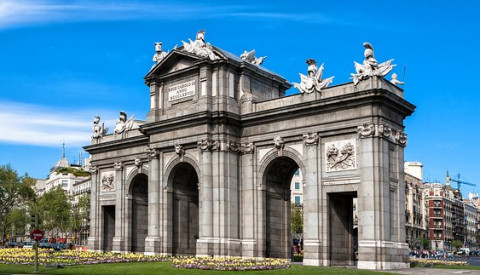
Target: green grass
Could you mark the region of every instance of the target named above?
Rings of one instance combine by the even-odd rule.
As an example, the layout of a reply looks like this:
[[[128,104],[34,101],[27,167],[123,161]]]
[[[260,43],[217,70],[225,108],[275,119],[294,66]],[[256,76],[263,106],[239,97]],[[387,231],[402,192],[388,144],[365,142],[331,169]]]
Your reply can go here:
[[[449,269],[457,269],[474,270],[480,270],[480,266],[474,266],[456,265],[453,266],[449,265],[436,265],[432,268]]]
[[[206,270],[182,269],[172,268],[170,262],[146,262],[142,263],[118,263],[90,265],[68,266],[63,268],[57,269],[48,268],[41,266],[39,274],[83,274],[87,275],[106,274],[133,275],[168,274],[192,274],[196,275],[217,274],[236,274],[245,275],[254,274],[269,275],[274,274],[287,275],[291,274],[296,275],[300,274],[304,275],[315,274],[338,275],[382,275],[390,275],[395,273],[380,272],[345,268],[327,267],[316,267],[297,265],[292,265],[290,269],[276,270],[252,271],[216,271]],[[34,267],[21,265],[10,265],[0,264],[0,273],[28,274],[33,273]]]

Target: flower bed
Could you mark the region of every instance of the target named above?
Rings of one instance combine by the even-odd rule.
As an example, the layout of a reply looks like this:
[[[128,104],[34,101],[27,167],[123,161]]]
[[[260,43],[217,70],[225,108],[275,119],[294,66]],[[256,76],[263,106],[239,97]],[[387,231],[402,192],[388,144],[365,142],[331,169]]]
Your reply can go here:
[[[420,264],[425,266],[444,265],[451,265],[449,266],[458,265],[469,265],[467,261],[463,261],[445,260],[435,259],[417,258],[410,258],[410,262],[414,264]]]
[[[39,265],[74,265],[87,264],[110,263],[135,262],[144,262],[171,261],[172,258],[168,256],[161,256],[157,255],[153,256],[146,256],[142,254],[132,253],[127,254],[111,253],[100,253],[84,251],[65,250],[56,252],[51,249],[39,249],[38,258]],[[15,264],[34,265],[34,249],[24,249],[12,248],[10,249],[0,249],[0,264]]]
[[[236,257],[181,257],[173,259],[173,267],[180,268],[194,269],[215,270],[263,270],[284,269],[290,267],[290,263],[284,259],[269,259],[271,258],[263,259],[246,258]]]

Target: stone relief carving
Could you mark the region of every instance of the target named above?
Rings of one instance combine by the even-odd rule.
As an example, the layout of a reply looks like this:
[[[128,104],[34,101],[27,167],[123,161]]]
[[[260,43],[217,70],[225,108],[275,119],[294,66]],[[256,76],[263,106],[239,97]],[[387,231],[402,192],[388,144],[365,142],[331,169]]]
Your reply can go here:
[[[308,133],[303,135],[303,140],[306,146],[307,145],[317,145],[318,143],[319,138],[318,133]]]
[[[165,58],[168,53],[169,52],[166,52],[162,51],[162,42],[155,42],[155,49],[156,53],[154,55],[152,59],[154,63],[154,64],[152,67],[159,63]]]
[[[240,56],[241,59],[252,64],[257,65],[261,65],[263,62],[267,57],[268,56],[259,57],[255,57],[256,50],[254,49],[248,53],[246,49]]]
[[[133,114],[127,121],[127,115],[125,112],[121,111],[119,116],[119,120],[117,122],[115,126],[115,131],[114,129],[115,134],[120,134],[124,132],[132,129],[134,122],[134,118]]]
[[[357,85],[360,81],[368,79],[369,77],[376,76],[384,77],[392,70],[395,65],[390,64],[394,60],[392,59],[387,61],[380,64],[379,65],[377,61],[374,56],[373,46],[369,42],[364,42],[363,45],[365,48],[364,55],[365,59],[362,65],[354,61],[356,73],[352,73],[351,75],[353,79],[354,85]]]
[[[205,43],[205,30],[201,30],[197,32],[196,39],[194,42],[190,38],[188,43],[184,41],[182,41],[183,45],[183,50],[185,51],[204,58],[207,58],[213,61],[219,59],[219,56],[218,56],[214,53],[213,48],[210,43]]]
[[[403,131],[394,129],[388,124],[365,124],[357,127],[357,131],[359,135],[359,138],[376,137],[382,137],[402,146],[406,146],[407,142],[407,135]]]
[[[101,182],[102,182],[101,189],[103,191],[113,191],[115,188],[114,175],[115,174],[111,173],[107,175],[105,175],[103,176]]]
[[[325,143],[326,168],[326,172],[331,172],[336,171],[356,169],[356,149],[355,140],[346,140],[334,142]]]
[[[391,77],[391,78],[390,82],[395,85],[404,85],[404,82],[403,81],[399,81],[398,79],[398,75],[395,73],[393,73]]]
[[[93,131],[93,135],[92,138],[96,139],[104,136],[107,135],[109,129],[107,126],[105,129],[103,121],[100,125],[100,115],[99,117],[98,115],[94,117],[92,131]]]
[[[307,59],[306,62],[308,65],[308,70],[307,68],[308,77],[300,73],[301,83],[293,83],[295,88],[299,90],[302,94],[305,93],[309,94],[315,91],[319,92],[323,89],[327,87],[333,80],[333,76],[322,80],[322,76],[324,68],[324,64],[321,65],[320,68],[317,68],[317,62],[313,59]]]
[[[135,158],[134,163],[134,164],[137,168],[141,168],[143,164],[142,160],[139,158]]]

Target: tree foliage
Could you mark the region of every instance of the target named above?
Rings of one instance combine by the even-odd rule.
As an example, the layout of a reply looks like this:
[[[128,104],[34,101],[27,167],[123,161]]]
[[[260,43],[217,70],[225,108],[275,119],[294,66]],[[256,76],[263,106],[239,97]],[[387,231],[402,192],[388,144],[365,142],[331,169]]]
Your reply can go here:
[[[70,223],[70,228],[72,232],[77,233],[81,231],[81,230],[85,228],[86,224],[85,224],[89,217],[90,200],[88,195],[86,194],[84,195],[79,197],[78,203],[76,206],[72,207],[72,211]]]
[[[455,247],[456,249],[457,250],[462,247],[462,242],[459,240],[454,240],[451,242],[451,246]]]
[[[55,170],[56,174],[60,174],[60,173],[65,175],[69,173],[73,174],[76,177],[89,177],[90,175],[90,173],[89,172],[82,169],[77,169],[70,167],[62,167]]]
[[[429,240],[425,238],[422,238],[420,239],[421,245],[423,248],[423,249],[427,249],[429,248],[430,242]]]
[[[303,208],[294,204],[292,204],[291,207],[291,230],[293,235],[303,233]]]
[[[41,224],[40,228],[46,229],[55,234],[62,232],[67,232],[70,226],[70,216],[71,206],[68,198],[61,186],[56,186],[58,187],[52,189],[47,192],[38,200],[37,205],[37,210],[40,216]]]
[[[26,211],[19,212],[19,208],[26,205],[27,203],[35,198],[35,194],[33,187],[35,184],[35,180],[26,175],[22,176],[18,176],[18,173],[12,169],[10,165],[0,165],[0,221],[2,232],[2,238],[4,242],[5,240],[7,228],[18,226],[26,217],[21,215],[22,213],[26,215]]]

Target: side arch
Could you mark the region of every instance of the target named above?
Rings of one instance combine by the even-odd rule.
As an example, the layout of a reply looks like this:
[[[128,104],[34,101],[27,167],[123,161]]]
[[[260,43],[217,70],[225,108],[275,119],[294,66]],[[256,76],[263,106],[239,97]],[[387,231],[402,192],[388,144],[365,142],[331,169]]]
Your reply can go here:
[[[163,187],[166,188],[172,188],[171,183],[172,185],[171,178],[171,174],[175,167],[179,164],[183,162],[190,164],[194,169],[197,174],[199,179],[201,178],[201,171],[200,171],[198,162],[190,155],[186,154],[181,158],[178,156],[169,161],[170,162],[166,165],[166,169],[164,171],[164,175],[163,182],[167,184]]]
[[[292,148],[286,146],[283,150],[281,155],[279,155],[279,151],[275,149],[270,150],[264,157],[260,160],[257,172],[257,185],[261,190],[265,190],[266,186],[265,185],[266,170],[272,162],[274,160],[279,157],[286,157],[292,159],[298,166],[300,170],[302,175],[306,175],[306,169],[304,164],[302,160],[303,158],[301,154]]]

